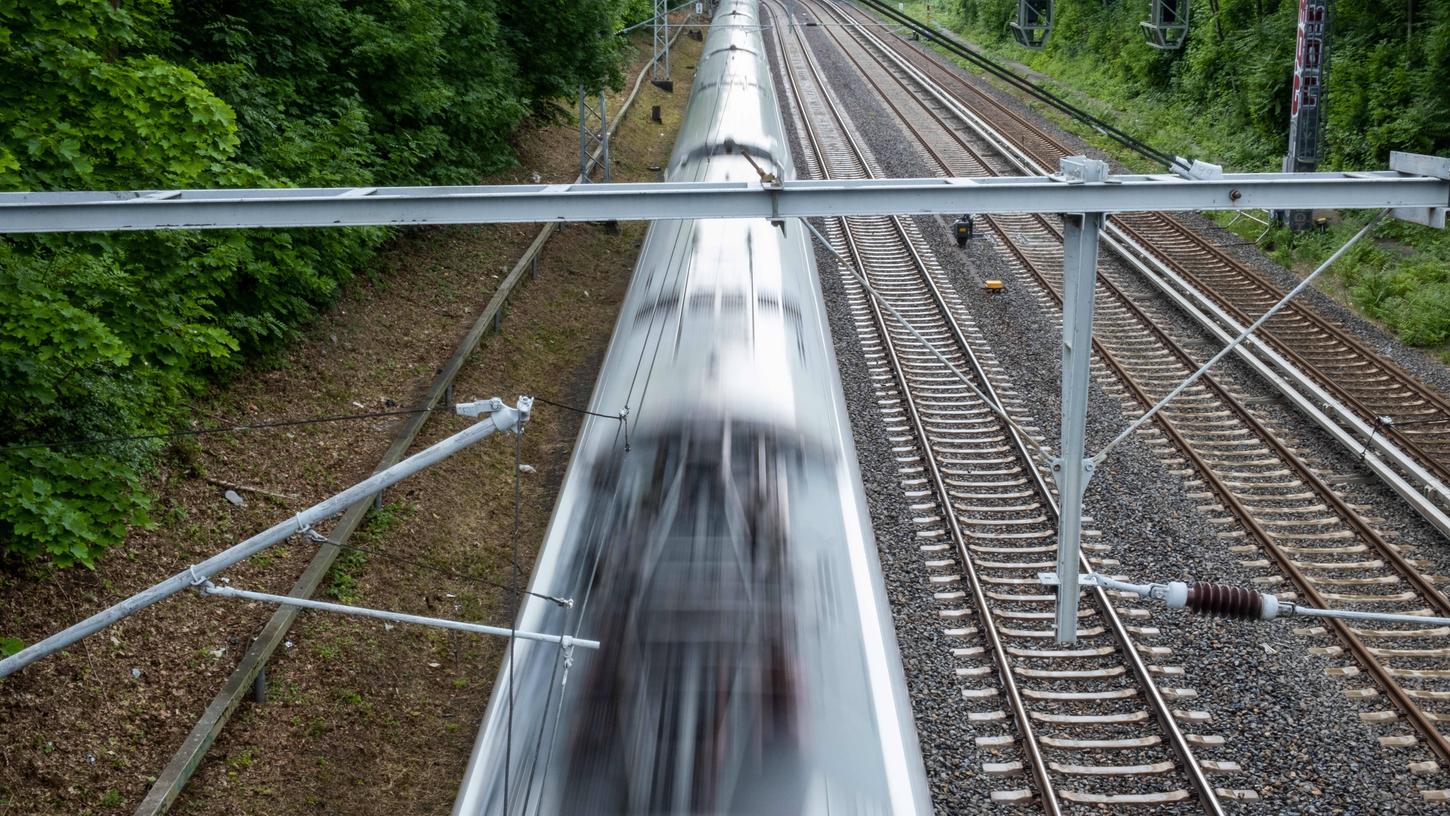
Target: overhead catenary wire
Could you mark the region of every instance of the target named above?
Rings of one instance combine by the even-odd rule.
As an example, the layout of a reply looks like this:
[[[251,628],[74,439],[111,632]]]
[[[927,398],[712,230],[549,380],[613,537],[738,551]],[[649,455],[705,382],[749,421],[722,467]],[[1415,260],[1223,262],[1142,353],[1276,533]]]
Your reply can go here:
[[[512,772],[511,762],[516,694],[515,669],[516,665],[515,636],[518,616],[522,613],[523,605],[519,601],[518,583],[520,575],[519,550],[521,507],[521,443],[523,428],[522,423],[514,428],[514,499],[511,540],[511,595],[515,603],[510,616],[510,631],[508,645],[508,670],[509,674],[504,771],[504,813],[510,813],[510,779]]]
[[[144,441],[150,441],[258,431],[330,423],[405,416],[433,412],[434,408],[418,407],[414,408],[277,420],[268,420],[210,428],[201,428],[133,435],[17,443],[0,447],[0,454],[16,451],[38,449],[50,449]],[[624,420],[622,416],[613,416],[590,411],[564,403],[536,396],[536,401],[578,413],[614,420]]]
[[[627,405],[616,415],[610,415],[581,408],[575,406],[541,397],[535,396],[535,400],[556,407],[583,415],[609,420],[615,420],[621,423],[623,434],[624,449],[626,453],[630,452],[629,431],[629,419],[630,411]]]

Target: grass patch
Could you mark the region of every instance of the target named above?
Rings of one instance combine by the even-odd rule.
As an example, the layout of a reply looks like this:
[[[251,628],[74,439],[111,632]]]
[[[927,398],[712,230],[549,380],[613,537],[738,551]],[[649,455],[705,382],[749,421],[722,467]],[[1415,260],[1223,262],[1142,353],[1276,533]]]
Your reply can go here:
[[[340,602],[354,605],[358,600],[358,583],[362,570],[368,559],[367,553],[358,550],[343,548],[329,573],[328,595]],[[360,544],[368,545],[385,538],[415,512],[414,506],[396,502],[382,505],[369,511],[361,527],[354,535]]]

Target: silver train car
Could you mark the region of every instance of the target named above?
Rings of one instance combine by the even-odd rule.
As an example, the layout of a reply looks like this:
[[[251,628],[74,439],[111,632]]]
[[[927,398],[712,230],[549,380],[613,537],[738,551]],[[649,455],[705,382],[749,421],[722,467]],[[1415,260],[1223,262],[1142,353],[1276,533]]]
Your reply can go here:
[[[554,644],[518,640],[503,666],[456,801],[454,814],[916,814],[931,808],[812,255],[802,224],[750,220],[657,221],[649,230],[589,407],[603,415],[629,408],[628,445],[619,421],[586,418],[531,580],[532,592],[575,600],[570,609],[530,595],[517,620],[518,628],[600,640],[599,651],[575,650],[570,661]],[[667,176],[671,180],[743,180],[759,178],[743,152],[767,171],[790,179],[794,168],[770,77],[755,0],[723,0],[715,14]]]

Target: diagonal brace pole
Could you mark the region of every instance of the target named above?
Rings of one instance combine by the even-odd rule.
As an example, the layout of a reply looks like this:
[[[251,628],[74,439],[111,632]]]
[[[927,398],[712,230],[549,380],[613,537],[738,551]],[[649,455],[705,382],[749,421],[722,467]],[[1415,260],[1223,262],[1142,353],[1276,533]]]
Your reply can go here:
[[[532,397],[519,397],[517,408],[507,407],[498,399],[469,405],[476,413],[488,413],[488,418],[362,481],[334,496],[200,563],[192,566],[62,631],[52,635],[0,661],[0,677],[4,677],[38,660],[61,650],[90,635],[192,586],[202,585],[210,578],[253,555],[346,510],[351,506],[499,431],[512,431],[528,421],[532,405]]]

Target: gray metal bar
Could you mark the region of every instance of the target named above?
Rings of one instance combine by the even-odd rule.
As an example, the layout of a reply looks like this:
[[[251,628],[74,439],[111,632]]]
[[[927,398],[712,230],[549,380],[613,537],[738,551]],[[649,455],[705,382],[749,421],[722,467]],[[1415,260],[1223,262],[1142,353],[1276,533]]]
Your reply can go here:
[[[321,611],[450,629],[478,634],[511,637],[592,649],[599,649],[599,641],[494,626],[326,602],[309,599],[243,590],[207,583],[201,588],[204,594],[222,597],[246,599]]]
[[[1062,325],[1061,438],[1059,456],[1053,466],[1059,497],[1057,566],[1061,580],[1057,588],[1056,636],[1059,643],[1075,642],[1079,597],[1078,567],[1084,491],[1095,464],[1084,459],[1087,399],[1092,351],[1092,332],[1098,239],[1103,220],[1102,214],[1063,214],[1064,282]]]
[[[1122,175],[1085,183],[1050,176],[787,181],[779,189],[757,182],[685,182],[381,188],[369,196],[338,197],[349,188],[252,190],[184,190],[167,199],[147,198],[156,191],[61,193],[0,193],[0,233],[464,223],[496,223],[703,218],[791,218],[865,215],[1006,212],[1091,212],[1280,209],[1302,206],[1354,209],[1445,207],[1450,201],[1450,180],[1384,171],[1371,173],[1228,174],[1212,179],[1187,179],[1172,175]]]
[[[521,396],[518,409],[505,407],[488,418],[370,477],[279,524],[114,605],[66,629],[32,645],[0,661],[0,677],[5,677],[37,660],[54,653],[155,603],[176,594],[313,525],[329,518],[368,498],[382,489],[434,464],[498,431],[510,430],[527,418],[532,400]]]

